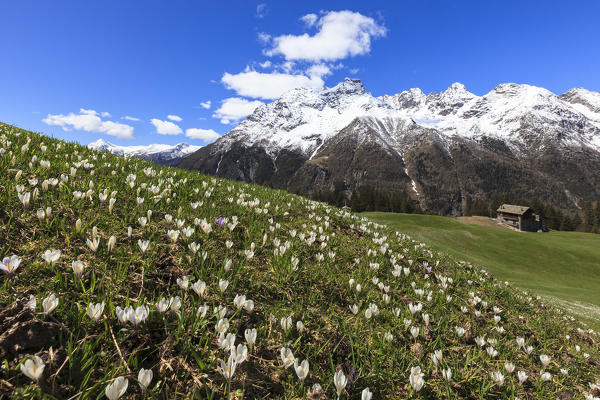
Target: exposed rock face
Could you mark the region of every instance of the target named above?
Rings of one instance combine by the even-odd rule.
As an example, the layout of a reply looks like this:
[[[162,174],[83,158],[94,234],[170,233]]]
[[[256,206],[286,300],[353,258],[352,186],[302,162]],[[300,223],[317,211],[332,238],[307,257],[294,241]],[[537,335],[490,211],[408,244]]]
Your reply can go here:
[[[488,199],[495,195],[508,194],[515,197],[535,197],[565,209],[577,209],[583,202],[600,198],[600,94],[576,88],[558,97],[545,89],[526,85],[502,84],[483,96],[476,96],[457,83],[444,92],[426,95],[418,88],[395,95],[376,98],[366,92],[360,81],[347,79],[333,88],[318,91],[306,89],[291,90],[275,102],[258,107],[248,118],[220,139],[185,158],[178,166],[228,178],[265,184],[303,194],[327,191],[351,191],[362,186],[369,186],[384,191],[409,194],[426,211],[457,215],[464,212],[467,199]]]

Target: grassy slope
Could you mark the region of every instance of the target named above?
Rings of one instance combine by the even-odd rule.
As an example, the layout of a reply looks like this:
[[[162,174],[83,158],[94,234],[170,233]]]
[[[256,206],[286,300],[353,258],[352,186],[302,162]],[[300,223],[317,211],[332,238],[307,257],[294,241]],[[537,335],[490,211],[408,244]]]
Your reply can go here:
[[[333,374],[341,369],[349,379],[342,397],[357,399],[364,388],[369,386],[377,398],[525,398],[529,399],[582,398],[600,374],[597,334],[587,331],[552,307],[501,283],[476,268],[458,264],[385,227],[340,210],[279,191],[203,176],[193,172],[156,166],[140,160],[120,158],[0,124],[0,257],[17,254],[23,261],[12,277],[0,276],[0,398],[102,398],[105,389],[118,375],[129,378],[128,399],[140,395],[136,374],[142,366],[155,372],[148,394],[151,398],[222,398],[230,389],[239,398],[325,398],[308,390],[318,382],[328,398],[335,398]],[[216,310],[221,306],[236,344],[245,344],[244,330],[257,328],[257,341],[247,360],[238,366],[229,386],[217,370],[220,361],[228,358],[229,352],[219,347]],[[303,385],[291,368],[284,368],[279,355],[282,345],[291,348],[296,358],[310,362],[310,372]],[[149,317],[137,327],[117,321],[115,307],[148,305]],[[38,386],[20,372],[21,363],[35,353],[47,364]],[[491,371],[502,371],[507,360],[531,377],[521,386],[513,373],[500,388],[490,377]],[[416,394],[409,383],[410,367],[421,367],[426,385]],[[162,313],[156,305],[159,298],[180,297],[181,309]],[[203,280],[208,287],[202,296],[176,283],[186,275],[192,283]],[[42,301],[52,292],[61,300],[50,316],[42,313]],[[550,355],[551,382],[540,381],[541,354]],[[254,310],[236,309],[233,298],[239,293],[254,301]],[[98,322],[85,314],[90,303],[106,303]],[[498,353],[495,357],[475,344],[476,336],[485,336]],[[47,249],[59,249],[62,256],[52,265],[42,259]],[[74,259],[86,264],[81,280],[76,279],[70,267]],[[240,219],[236,227],[218,227],[215,218],[226,217],[231,224],[234,215]],[[94,253],[85,242],[94,236],[94,226],[101,243]],[[116,199],[113,211],[99,197],[103,192]],[[32,194],[31,205],[23,207],[17,192]],[[444,353],[437,368],[429,356],[437,349]],[[518,335],[532,348],[530,355],[516,345]],[[38,299],[34,312],[25,309],[23,299]],[[290,316],[294,323],[288,331],[281,328],[280,319]],[[52,215],[39,220],[35,212],[52,206]],[[150,240],[148,251],[141,253],[137,240]],[[446,384],[440,370],[450,368],[452,381]],[[380,314],[367,319],[367,309],[377,306]],[[180,230],[180,237],[171,241],[167,231]],[[409,304],[422,304],[422,311],[411,313]],[[53,178],[62,183],[44,188],[46,180]],[[219,290],[219,280],[230,281],[226,291]],[[114,248],[109,250],[107,243],[110,236],[117,238]],[[352,278],[363,287],[360,292],[348,282]],[[145,227],[139,219],[153,212]],[[208,307],[206,315],[196,312],[205,303]],[[415,339],[406,325],[419,329]],[[356,316],[349,309],[354,303],[360,308]],[[304,331],[295,328],[298,320],[304,322]],[[32,339],[18,329],[34,331]],[[292,256],[298,259],[297,269],[292,268]],[[200,246],[197,252],[192,251],[192,241]],[[568,376],[561,375],[560,368],[568,368]],[[210,224],[213,231],[203,230],[203,224]],[[456,326],[465,330],[462,336],[457,333]],[[84,198],[74,199],[78,190]]]
[[[445,217],[422,215],[378,213],[365,213],[368,217],[380,223],[384,223],[458,259],[469,261],[486,268],[499,279],[506,280],[535,293],[557,299],[563,305],[591,320],[596,326],[600,326],[600,245],[600,235],[573,232],[521,233],[498,228],[475,225]]]

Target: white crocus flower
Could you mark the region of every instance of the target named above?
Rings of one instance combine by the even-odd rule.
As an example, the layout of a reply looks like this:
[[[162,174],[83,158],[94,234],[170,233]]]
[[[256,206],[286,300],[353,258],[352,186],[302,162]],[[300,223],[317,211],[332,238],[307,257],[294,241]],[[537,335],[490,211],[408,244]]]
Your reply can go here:
[[[236,295],[233,302],[235,307],[239,310],[244,307],[244,306],[246,302],[246,296],[244,295],[238,295],[240,294]]]
[[[100,241],[100,238],[98,237],[94,237],[93,240],[87,239],[86,242],[87,246],[94,252],[96,252],[98,249]]]
[[[133,312],[133,308],[130,306],[123,309],[121,307],[117,306],[115,309],[115,314],[118,320],[124,325],[129,321],[130,317],[130,316]]]
[[[53,265],[58,261],[61,255],[61,251],[59,250],[52,249],[50,250],[46,250],[42,256],[43,258],[48,264]]]
[[[123,396],[127,390],[128,384],[128,379],[123,377],[118,377],[110,384],[106,387],[105,391],[106,397],[110,400],[116,400]]]
[[[159,312],[163,313],[167,311],[170,307],[172,302],[172,298],[170,299],[161,298],[156,304],[156,307]]]
[[[414,391],[416,392],[420,391],[424,384],[424,375],[421,371],[421,369],[418,365],[417,367],[412,367],[411,370],[409,381]]]
[[[412,337],[416,339],[418,337],[420,330],[420,328],[414,326],[410,328],[410,332],[412,336]]]
[[[146,370],[148,369],[141,368],[138,374],[138,382],[143,393],[144,392],[145,392],[150,384],[152,380],[153,376],[153,374],[152,370]]]
[[[292,324],[292,319],[289,315],[288,317],[282,317],[280,321],[280,324],[285,333],[286,332],[291,328]]]
[[[77,277],[77,278],[81,278],[85,264],[81,261],[76,260],[71,263],[71,267],[74,273]]]
[[[116,243],[116,238],[114,235],[110,237],[107,243],[108,251],[111,252],[113,250]]]
[[[243,307],[248,313],[252,313],[254,309],[254,301],[252,300],[246,300]]]
[[[182,290],[187,291],[189,286],[189,278],[187,275],[180,278],[177,278],[176,282],[177,284]]]
[[[296,360],[294,364],[294,368],[297,375],[300,381],[303,382],[307,376],[309,372],[309,364],[307,360],[303,360],[299,365]]]
[[[227,331],[229,327],[229,323],[227,319],[221,318],[217,323],[215,326],[215,330],[219,333],[223,333],[223,334]]]
[[[22,373],[34,381],[38,382],[44,372],[45,365],[42,359],[38,356],[33,356],[33,357],[25,361],[20,367]]]
[[[544,354],[543,354],[539,356],[541,364],[542,364],[543,368],[546,368],[550,362],[550,357]]]
[[[347,379],[344,374],[342,370],[340,370],[335,373],[334,378],[334,385],[335,385],[338,398],[340,397],[345,388],[347,383]]]
[[[525,345],[525,339],[522,337],[517,337],[516,340],[516,342],[519,348],[523,348]]]
[[[138,241],[138,247],[139,247],[141,252],[144,253],[145,253],[149,246],[149,240],[143,241],[140,238]]]
[[[455,330],[458,336],[460,337],[464,336],[465,332],[465,329],[461,327],[457,326],[455,326]]]
[[[11,275],[14,273],[19,266],[22,260],[16,255],[13,255],[9,257],[5,257],[0,263],[0,269],[6,273],[6,274]]]
[[[497,371],[495,371],[491,373],[491,377],[494,382],[498,387],[502,387],[504,384],[504,376],[501,372]]]
[[[176,296],[169,299],[170,305],[170,310],[175,313],[179,311],[182,305],[181,300],[179,296]]]
[[[550,373],[543,370],[541,371],[540,372],[540,379],[543,381],[550,381],[552,379],[552,375]]]
[[[88,307],[87,314],[92,320],[97,321],[101,318],[104,308],[105,304],[106,303],[103,302],[95,304],[90,303]]]
[[[234,373],[237,365],[237,363],[235,359],[236,358],[231,355],[230,355],[227,362],[221,361],[220,365],[221,366],[217,367],[217,370],[225,379],[230,380]]]
[[[515,366],[514,364],[509,362],[505,362],[504,366],[507,373],[511,375],[515,368]]]
[[[54,293],[52,293],[42,301],[42,306],[45,314],[49,314],[57,307],[59,303],[59,299],[56,297]]]
[[[219,288],[222,293],[226,290],[229,284],[229,281],[227,280],[221,280],[223,279],[219,280]]]
[[[198,307],[196,313],[197,316],[201,319],[203,319],[206,315],[206,314],[209,309],[208,305],[204,304],[204,305]]]
[[[288,367],[293,365],[295,361],[295,358],[290,348],[282,347],[280,350],[280,357],[282,361],[285,368],[289,368]]]
[[[230,356],[234,358],[237,364],[240,364],[246,360],[248,356],[248,348],[246,345],[242,344],[238,344],[236,347],[232,346],[230,350]]]
[[[229,349],[235,346],[235,334],[231,333],[229,333],[226,335],[222,333],[219,335],[218,342],[219,346],[223,349]]]
[[[361,400],[371,400],[373,395],[373,394],[368,387],[364,389],[363,390],[361,393]]]
[[[168,230],[167,234],[169,238],[173,243],[177,242],[180,232],[179,230]]]
[[[438,364],[438,362],[442,361],[443,357],[443,355],[442,350],[435,350],[434,353],[431,354],[431,358],[435,366],[439,365]]]
[[[487,352],[490,357],[496,357],[498,354],[497,350],[495,350],[492,346],[488,346],[486,349]]]
[[[28,207],[30,202],[31,194],[30,192],[25,192],[27,193],[18,193],[18,197],[19,199],[22,203],[24,208],[26,208]]]
[[[129,322],[130,322],[135,326],[137,327],[140,323],[145,321],[147,318],[149,314],[149,307],[145,305],[140,305],[134,310],[136,311],[131,311],[128,316]]]
[[[450,368],[447,368],[442,370],[442,375],[444,379],[448,382],[450,382],[452,378],[452,373]]]
[[[246,329],[244,335],[250,349],[252,349],[256,341],[257,334],[257,330],[254,328],[250,329]]]
[[[199,280],[192,284],[192,290],[194,290],[194,292],[200,296],[204,296],[204,295],[206,288],[206,283],[203,281]]]

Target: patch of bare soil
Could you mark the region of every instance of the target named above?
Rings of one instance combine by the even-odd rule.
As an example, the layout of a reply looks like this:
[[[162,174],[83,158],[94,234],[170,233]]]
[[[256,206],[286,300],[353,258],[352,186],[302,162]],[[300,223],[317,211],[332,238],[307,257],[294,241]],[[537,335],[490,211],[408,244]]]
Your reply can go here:
[[[19,302],[0,310],[0,358],[28,353],[35,353],[52,345],[55,337],[60,332],[61,328],[59,324],[49,321],[43,321],[37,318],[32,311]]]
[[[493,219],[488,217],[480,216],[464,216],[462,217],[456,217],[457,220],[471,224],[483,226],[493,227],[503,229],[511,229],[503,225],[498,223]]]

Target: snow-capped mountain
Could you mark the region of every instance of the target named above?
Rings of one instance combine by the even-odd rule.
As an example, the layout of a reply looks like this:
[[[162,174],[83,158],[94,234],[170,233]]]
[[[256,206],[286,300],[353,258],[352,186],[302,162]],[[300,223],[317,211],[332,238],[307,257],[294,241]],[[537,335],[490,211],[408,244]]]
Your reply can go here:
[[[499,85],[483,97],[470,93],[461,83],[454,83],[446,91],[426,95],[419,89],[411,89],[395,95],[374,96],[366,91],[360,80],[347,79],[334,87],[321,90],[297,89],[290,91],[274,102],[260,106],[242,122],[219,140],[184,159],[180,166],[235,179],[264,183],[309,195],[325,191],[342,191],[347,194],[364,185],[387,191],[407,193],[425,209],[445,213],[461,214],[469,201],[505,194],[540,198],[564,208],[577,208],[584,201],[600,198],[600,116],[600,93],[575,88],[559,96],[539,87],[509,83]]]
[[[123,146],[116,145],[101,139],[87,145],[88,148],[103,151],[108,151],[114,154],[121,155],[128,157],[133,156],[165,165],[173,165],[178,163],[185,157],[199,150],[202,146],[196,146],[185,143],[180,143],[175,145],[159,144]]]

